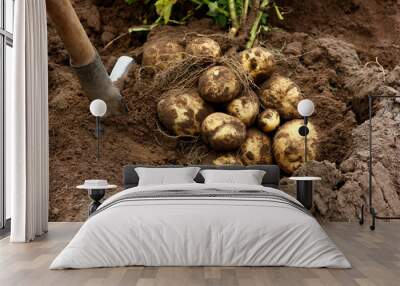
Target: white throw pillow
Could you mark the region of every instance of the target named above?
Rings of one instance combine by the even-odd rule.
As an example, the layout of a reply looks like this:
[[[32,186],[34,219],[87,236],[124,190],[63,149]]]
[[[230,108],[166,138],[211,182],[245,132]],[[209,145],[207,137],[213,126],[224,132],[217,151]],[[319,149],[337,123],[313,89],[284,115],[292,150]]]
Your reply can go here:
[[[261,170],[223,170],[207,169],[200,172],[204,178],[205,184],[212,183],[232,183],[239,184],[258,185],[262,185],[262,180],[266,172]]]
[[[138,167],[134,169],[138,175],[139,179],[138,185],[140,186],[155,185],[176,184],[195,183],[194,179],[198,173],[200,169],[199,167],[193,167],[171,168],[156,168],[158,167],[150,168],[142,167]]]

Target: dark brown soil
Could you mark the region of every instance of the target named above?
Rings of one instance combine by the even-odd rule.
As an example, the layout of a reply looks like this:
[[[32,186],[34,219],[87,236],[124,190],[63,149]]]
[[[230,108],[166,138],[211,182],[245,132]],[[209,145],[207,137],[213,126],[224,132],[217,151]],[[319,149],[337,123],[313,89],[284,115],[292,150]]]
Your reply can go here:
[[[314,37],[319,37],[332,36],[350,43],[354,45],[360,57],[363,62],[372,61],[377,57],[380,63],[386,68],[392,69],[397,65],[400,59],[400,5],[398,1],[394,0],[326,0],[322,1],[314,0],[301,1],[297,0],[279,0],[280,4],[289,14],[285,14],[285,20],[281,22],[275,19],[274,23],[280,26],[290,32],[302,32]]]
[[[282,27],[264,36],[265,43],[281,53],[278,72],[288,76],[300,86],[304,94],[315,102],[317,113],[314,119],[323,137],[320,159],[340,164],[352,149],[351,131],[357,126],[359,117],[352,101],[354,93],[347,85],[348,70],[353,66],[375,61],[375,56],[385,68],[393,68],[400,58],[399,14],[400,8],[396,1],[367,0],[363,1],[321,1],[317,0],[303,1],[284,1],[285,8],[292,12],[285,15],[286,20],[276,24]],[[200,143],[194,145],[178,143],[174,140],[160,134],[156,124],[156,105],[160,94],[156,92],[143,95],[137,89],[134,79],[139,69],[135,66],[126,79],[118,83],[122,93],[129,103],[130,113],[123,118],[108,118],[104,120],[105,133],[101,140],[101,156],[98,163],[95,158],[96,142],[93,131],[95,123],[89,112],[89,100],[83,95],[77,79],[69,67],[68,55],[54,29],[49,22],[49,99],[50,133],[50,221],[85,221],[89,200],[84,192],[74,188],[89,178],[103,178],[121,186],[122,166],[128,164],[174,164],[208,162],[216,155]],[[109,7],[96,6],[89,0],[72,1],[88,34],[109,71],[119,56],[128,54],[140,61],[140,48],[146,36],[134,34],[124,36],[106,49],[106,43],[125,33],[130,26],[141,22],[141,10],[137,7],[127,7],[123,0],[117,0]],[[189,27],[165,28],[161,34],[179,37],[185,32],[216,33],[220,32],[209,20],[192,22]],[[354,58],[351,43],[355,48],[362,62]],[[231,47],[229,42],[222,40],[224,52]],[[149,37],[157,37],[161,33],[152,33]],[[337,38],[345,41],[338,45]]]

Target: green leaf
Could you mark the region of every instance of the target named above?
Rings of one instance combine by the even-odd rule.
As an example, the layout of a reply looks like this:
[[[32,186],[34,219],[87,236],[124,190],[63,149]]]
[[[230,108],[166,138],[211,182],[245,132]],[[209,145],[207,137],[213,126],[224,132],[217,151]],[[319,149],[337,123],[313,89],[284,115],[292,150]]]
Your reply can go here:
[[[268,15],[267,14],[263,14],[261,18],[261,23],[262,25],[266,25],[268,21],[267,22],[268,18]]]
[[[214,12],[211,12],[210,10],[205,14],[208,16],[213,17],[213,18],[217,16],[218,15]]]
[[[217,24],[221,27],[225,28],[227,25],[227,17],[221,14],[219,14],[214,17],[214,18]]]
[[[243,11],[243,1],[241,0],[235,0],[235,4],[237,13],[238,16],[242,15]]]
[[[225,10],[226,10],[227,7],[228,9],[228,0],[217,0],[217,3],[219,7]]]
[[[208,3],[209,13],[213,15],[217,15],[218,5],[218,4],[214,2],[210,2]]]
[[[169,21],[171,16],[172,10],[173,5],[176,3],[176,0],[157,0],[157,2],[155,4],[157,14],[164,20],[164,24],[167,24]]]
[[[227,7],[227,0],[219,0],[215,2],[214,1],[206,0],[201,0],[205,3],[206,3],[209,9],[209,10],[207,13],[208,16],[215,17],[220,14],[221,14],[227,17],[229,16],[229,12],[227,12],[225,8]]]
[[[132,5],[137,1],[135,0],[125,0],[125,1],[128,5]]]

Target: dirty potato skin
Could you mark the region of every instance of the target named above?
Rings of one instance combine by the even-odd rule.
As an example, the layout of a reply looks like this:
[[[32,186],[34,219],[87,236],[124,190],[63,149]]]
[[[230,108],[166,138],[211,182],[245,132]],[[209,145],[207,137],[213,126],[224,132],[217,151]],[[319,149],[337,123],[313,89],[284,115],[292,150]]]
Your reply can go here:
[[[274,57],[272,53],[266,49],[261,47],[256,47],[242,51],[239,55],[239,60],[245,72],[246,72],[252,77],[255,82],[260,82],[266,79],[272,74],[275,69],[276,64]]]
[[[183,90],[169,90],[158,103],[157,108],[157,113],[160,120],[164,127],[175,135],[180,136],[195,136],[200,134],[201,130],[201,125],[203,121],[213,110],[198,94],[196,90],[192,89],[187,89]]]
[[[243,165],[243,163],[240,158],[236,155],[232,153],[228,153],[221,155],[213,160],[213,164],[216,165]]]
[[[258,119],[258,125],[261,130],[266,133],[272,132],[273,131],[279,126],[280,122],[280,117],[278,111],[274,109],[267,109],[265,110],[259,114]]]
[[[235,99],[228,104],[227,109],[227,113],[239,119],[247,126],[251,126],[256,119],[259,112],[260,105],[257,96],[254,94],[251,95],[241,96]]]
[[[298,119],[287,122],[279,128],[273,139],[273,153],[276,161],[282,170],[289,174],[291,174],[300,167],[304,160],[304,154],[305,150],[304,139],[299,133],[298,130],[303,124],[303,120]],[[315,160],[318,155],[318,135],[316,127],[310,121],[308,125],[309,131],[307,138],[308,160]]]
[[[202,135],[204,142],[216,151],[231,151],[236,149],[240,147],[244,141],[246,137],[246,126],[237,118],[224,113],[217,112],[213,113],[206,117],[202,124]]]
[[[265,108],[271,108],[277,110],[281,118],[288,120],[296,118],[299,118],[297,107],[298,103],[302,98],[301,92],[298,86],[292,81],[288,78],[280,75],[274,74],[271,78],[262,85],[259,92],[259,97],[261,101]]]
[[[236,77],[234,73],[228,68],[224,66],[215,66],[205,71],[200,77],[198,86],[200,95],[207,101],[214,103],[221,103],[228,102],[237,97],[241,90],[241,86],[239,81]]]
[[[241,148],[241,159],[243,163],[247,165],[264,164],[272,164],[273,160],[272,155],[272,143],[270,138],[264,133],[255,128],[252,128],[247,131],[246,139]]]
[[[212,39],[204,37],[196,37],[191,40],[186,46],[186,52],[189,54],[200,57],[204,57],[219,58],[221,55],[221,49],[218,43]]]
[[[166,69],[168,66],[172,65],[181,61],[185,58],[185,48],[176,41],[164,38],[156,40],[151,40],[145,43],[143,49],[142,66],[152,66],[162,70]]]

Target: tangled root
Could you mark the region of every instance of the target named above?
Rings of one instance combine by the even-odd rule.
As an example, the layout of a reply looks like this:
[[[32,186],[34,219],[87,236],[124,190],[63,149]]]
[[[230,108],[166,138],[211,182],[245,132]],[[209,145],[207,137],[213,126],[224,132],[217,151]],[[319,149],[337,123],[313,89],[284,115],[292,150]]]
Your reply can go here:
[[[186,53],[184,59],[174,63],[162,70],[156,68],[151,66],[143,66],[137,65],[131,71],[129,76],[131,79],[129,82],[130,90],[134,90],[134,94],[129,95],[127,98],[129,108],[135,111],[135,105],[139,102],[147,101],[151,110],[142,110],[137,112],[146,113],[146,118],[149,118],[145,124],[151,129],[164,136],[166,139],[182,141],[180,137],[176,137],[166,132],[155,119],[150,119],[150,115],[155,112],[157,103],[165,92],[172,89],[176,89],[197,88],[197,83],[200,76],[208,69],[214,66],[221,65],[228,67],[235,75],[239,81],[245,94],[253,95],[252,90],[255,86],[254,82],[245,72],[237,59],[235,54],[223,56],[219,58],[215,58],[202,56],[196,56]],[[135,50],[132,56],[139,57],[140,50]],[[185,137],[183,141],[192,141],[196,138],[189,138]],[[208,34],[207,37],[214,38]],[[151,117],[157,118],[156,115]]]
[[[135,78],[135,89],[143,96],[152,93],[160,94],[168,90],[174,89],[195,88],[199,78],[203,72],[212,67],[218,65],[223,65],[231,69],[241,83],[243,90],[249,93],[254,84],[251,78],[246,74],[238,61],[234,57],[226,56],[217,59],[210,57],[195,56],[189,54],[185,54],[185,59],[174,64],[163,70],[159,70],[154,67],[146,66],[138,68]]]

